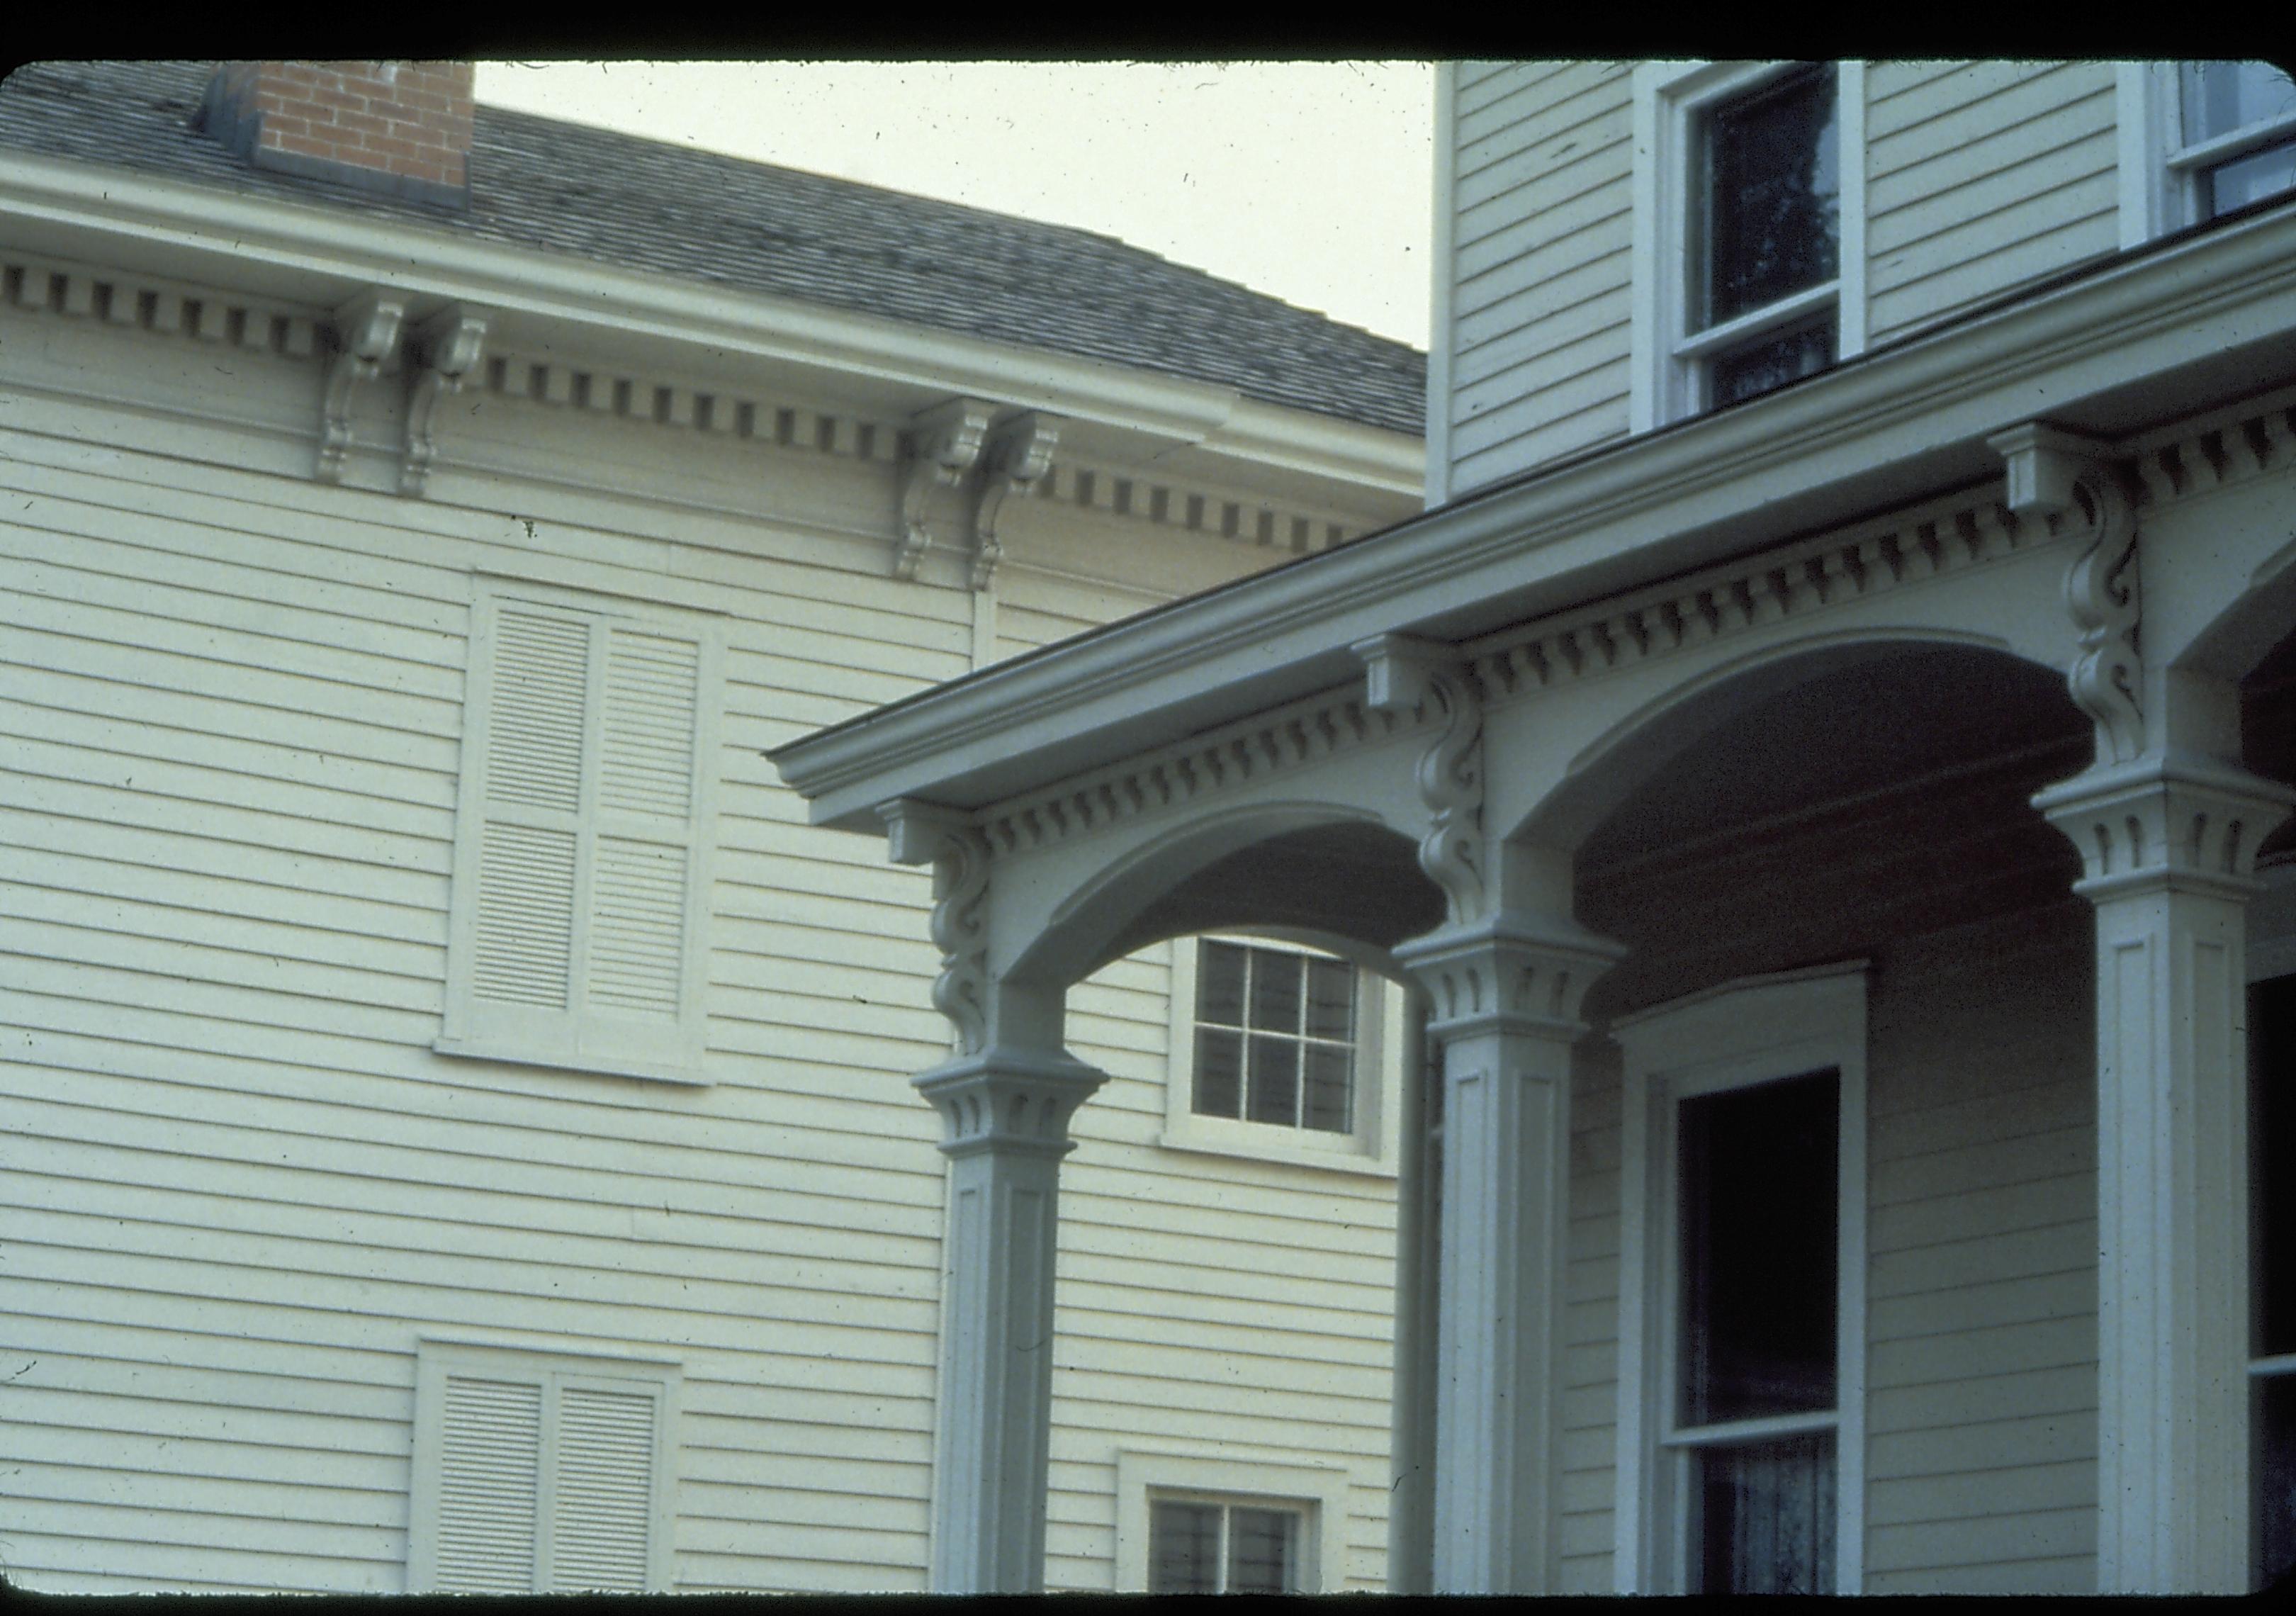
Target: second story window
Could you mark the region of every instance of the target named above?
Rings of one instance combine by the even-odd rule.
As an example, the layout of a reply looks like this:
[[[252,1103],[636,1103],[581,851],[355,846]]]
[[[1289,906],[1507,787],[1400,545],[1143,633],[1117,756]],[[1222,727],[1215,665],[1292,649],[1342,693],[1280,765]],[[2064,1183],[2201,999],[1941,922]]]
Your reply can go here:
[[[1703,365],[1709,407],[1748,398],[1831,366],[1837,357],[1836,311],[1840,259],[1840,171],[1835,74],[1828,68],[1801,69],[1710,110],[1700,132],[1701,236],[1693,256],[1695,326],[1683,348]]]
[[[2186,175],[2194,190],[2195,217],[2203,220],[2296,188],[2296,83],[2280,68],[2255,62],[2201,62],[2178,64],[2179,147],[2170,157],[2171,167]]]

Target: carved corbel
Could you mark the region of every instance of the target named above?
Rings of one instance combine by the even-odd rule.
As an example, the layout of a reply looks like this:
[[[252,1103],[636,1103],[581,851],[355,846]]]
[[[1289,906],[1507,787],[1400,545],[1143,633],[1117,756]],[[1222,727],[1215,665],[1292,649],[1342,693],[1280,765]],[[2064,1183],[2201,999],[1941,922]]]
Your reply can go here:
[[[436,452],[432,422],[440,398],[459,391],[480,362],[490,316],[487,311],[455,305],[423,322],[410,336],[409,357],[420,368],[409,395],[406,443],[400,477],[401,494],[421,496]]]
[[[316,476],[321,482],[340,482],[351,439],[350,411],[353,394],[361,384],[373,381],[395,362],[406,300],[397,294],[368,290],[340,307],[332,322],[337,345],[323,398],[322,432]]]
[[[922,557],[931,543],[924,521],[926,507],[935,488],[957,488],[980,458],[993,415],[993,406],[976,399],[958,398],[918,414],[910,423],[915,453],[909,464],[901,512],[902,529],[891,568],[894,577],[914,579]]]
[[[1420,866],[1447,894],[1455,923],[1476,918],[1484,911],[1487,859],[1483,819],[1482,718],[1479,694],[1452,647],[1391,633],[1359,642],[1352,648],[1367,670],[1366,705],[1377,711],[1408,712],[1432,701],[1445,716],[1442,733],[1420,759],[1415,775],[1420,794],[1431,815],[1431,827],[1417,849]]]
[[[933,865],[935,895],[929,931],[944,957],[931,993],[933,1004],[955,1027],[960,1054],[980,1054],[988,1046],[988,932],[986,906],[991,851],[985,833],[964,815],[931,804],[902,799],[879,809],[888,826],[890,856],[897,864]]]
[[[2141,650],[2141,550],[2134,505],[2112,469],[2102,441],[2045,424],[2030,422],[1988,439],[2007,463],[2007,504],[2013,512],[2052,514],[2081,509],[2097,535],[2068,570],[2064,588],[2068,612],[2079,632],[2079,648],[2067,676],[2071,697],[2095,721],[2099,762],[2126,762],[2144,753],[2147,740]]]
[[[996,529],[1005,502],[1013,496],[1028,492],[1049,470],[1061,424],[1057,418],[1033,412],[1011,418],[996,426],[983,455],[984,480],[974,517],[971,587],[977,592],[988,588],[1003,554]]]

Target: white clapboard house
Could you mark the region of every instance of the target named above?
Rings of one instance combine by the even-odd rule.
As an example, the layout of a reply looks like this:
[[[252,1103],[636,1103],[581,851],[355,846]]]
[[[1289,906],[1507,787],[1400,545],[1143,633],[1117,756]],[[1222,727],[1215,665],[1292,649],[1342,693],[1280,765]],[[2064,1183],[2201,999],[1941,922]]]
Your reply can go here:
[[[1070,1365],[1098,1349],[1104,1140],[1137,1105],[1133,1066],[1102,1062],[1103,966],[1165,938],[1259,927],[1343,948],[1422,996],[1432,1048],[1402,1094],[1392,1587],[1455,1591],[2239,1591],[2296,1559],[2296,86],[2258,62],[1463,63],[1440,73],[1428,511],[1350,544],[975,673],[775,751],[817,824],[877,835],[941,871],[940,988],[962,1045],[919,1081],[948,1118],[953,1185],[933,1531],[941,1587],[1064,1586],[1077,1529]],[[1275,1305],[1250,1350],[1322,1365]],[[1351,1249],[1353,1210],[1333,1207],[1332,1250]]]
[[[930,876],[814,826],[766,752],[1079,630],[1353,540],[1421,509],[1423,361],[1411,350],[1096,235],[473,105],[467,63],[37,65],[0,84],[0,1578],[38,1590],[918,1590],[929,1586],[937,1408],[964,1435],[975,1366],[941,1371],[937,1342],[980,1329],[968,1157],[909,1082],[956,1046],[935,1004]],[[1042,1395],[950,1465],[1034,1467],[1018,1514],[1052,1588],[1384,1586],[1404,993],[1281,928],[1220,941],[1146,939],[1071,994],[1067,1046],[1111,1078],[1067,1174],[1059,1336],[1012,1341]],[[1250,749],[1201,764],[1210,780],[1264,767]]]

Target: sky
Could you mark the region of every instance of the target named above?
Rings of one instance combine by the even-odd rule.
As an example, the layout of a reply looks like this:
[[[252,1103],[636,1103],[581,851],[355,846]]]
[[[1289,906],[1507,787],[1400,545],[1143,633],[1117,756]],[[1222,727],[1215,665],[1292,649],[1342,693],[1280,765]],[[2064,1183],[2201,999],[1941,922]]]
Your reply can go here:
[[[1095,231],[1423,349],[1429,331],[1432,69],[1427,62],[693,62],[530,63],[480,62],[474,90],[482,102]]]

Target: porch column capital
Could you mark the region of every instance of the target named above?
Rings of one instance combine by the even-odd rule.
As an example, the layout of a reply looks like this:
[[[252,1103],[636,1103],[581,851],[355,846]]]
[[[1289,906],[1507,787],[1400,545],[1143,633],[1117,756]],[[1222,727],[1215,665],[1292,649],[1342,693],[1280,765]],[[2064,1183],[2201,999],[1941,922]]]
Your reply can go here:
[[[913,1079],[913,1084],[940,1114],[946,1129],[941,1152],[953,1159],[991,1153],[1057,1160],[1073,1148],[1067,1127],[1075,1112],[1107,1079],[1104,1073],[1062,1052],[993,1048],[943,1063]]]
[[[1447,927],[1401,944],[1394,951],[1395,959],[1430,993],[1430,1032],[1444,1041],[1483,1032],[1506,1032],[1575,1038],[1587,1029],[1578,1015],[1587,989],[1626,953],[1624,947],[1587,931],[1568,917],[1506,910],[1478,922]]]
[[[2073,890],[2100,904],[2118,896],[2167,890],[2211,894],[2243,902],[2258,885],[2253,873],[2257,849],[2296,806],[2296,790],[2205,756],[2171,753],[2098,767],[2039,792],[2032,805],[2074,843],[2084,861],[2084,874]]]

